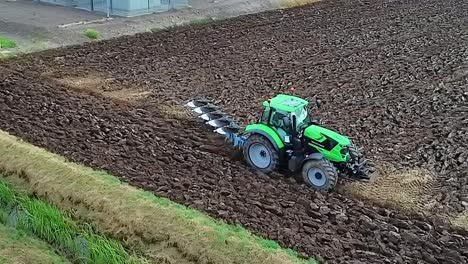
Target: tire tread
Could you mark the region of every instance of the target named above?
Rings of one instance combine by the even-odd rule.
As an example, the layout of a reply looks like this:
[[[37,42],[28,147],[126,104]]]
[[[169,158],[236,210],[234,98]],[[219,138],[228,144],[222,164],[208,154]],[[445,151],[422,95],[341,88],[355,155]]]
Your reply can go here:
[[[274,171],[278,170],[280,162],[279,154],[274,147],[270,141],[265,137],[261,135],[255,134],[249,136],[246,145],[243,149],[243,153],[245,161],[249,164],[250,167],[255,168],[260,171],[266,174],[270,174]],[[270,152],[272,158],[272,162],[268,168],[264,169],[259,169],[255,167],[255,166],[250,160],[248,152],[249,147],[254,143],[260,143],[266,146],[267,148]]]
[[[338,173],[336,169],[332,163],[328,160],[323,159],[319,160],[310,160],[305,163],[302,170],[302,174],[304,182],[309,186],[319,190],[327,190],[332,188],[337,184],[338,178]],[[323,187],[319,188],[318,188],[313,185],[308,181],[307,172],[310,168],[314,168],[312,167],[317,167],[321,169],[327,174],[328,182]]]

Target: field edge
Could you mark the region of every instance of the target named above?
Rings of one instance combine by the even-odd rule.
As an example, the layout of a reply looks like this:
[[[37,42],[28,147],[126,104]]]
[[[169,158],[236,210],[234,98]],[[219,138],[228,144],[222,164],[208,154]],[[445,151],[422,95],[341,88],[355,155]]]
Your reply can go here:
[[[295,250],[282,248],[277,242],[265,239],[251,233],[243,227],[230,225],[196,210],[157,196],[149,192],[135,188],[103,171],[97,171],[79,164],[68,161],[63,157],[30,144],[4,131],[0,131],[0,169],[8,174],[4,179],[16,189],[20,189],[29,194],[33,194],[67,212],[73,212],[75,218],[91,223],[99,232],[124,242],[126,247],[141,253],[146,258],[157,262],[180,263],[295,263],[318,263],[313,259],[302,258]]]
[[[122,246],[119,241],[111,240],[89,228],[88,223],[77,223],[64,214],[57,208],[41,200],[31,197],[24,193],[19,192],[3,181],[5,175],[0,174],[0,224],[13,227],[20,231],[34,236],[49,244],[54,249],[73,263],[81,260],[86,262],[99,263],[110,261],[116,264],[120,263],[131,264],[141,264],[146,263],[146,261],[130,254]]]

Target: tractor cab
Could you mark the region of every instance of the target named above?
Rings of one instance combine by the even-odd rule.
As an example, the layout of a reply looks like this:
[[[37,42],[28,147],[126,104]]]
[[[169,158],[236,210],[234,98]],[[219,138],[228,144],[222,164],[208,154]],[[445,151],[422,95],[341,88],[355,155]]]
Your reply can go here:
[[[263,103],[264,109],[260,122],[272,128],[279,136],[285,144],[290,144],[294,137],[296,137],[299,132],[311,124],[308,112],[308,102],[300,98],[288,95],[281,94]]]

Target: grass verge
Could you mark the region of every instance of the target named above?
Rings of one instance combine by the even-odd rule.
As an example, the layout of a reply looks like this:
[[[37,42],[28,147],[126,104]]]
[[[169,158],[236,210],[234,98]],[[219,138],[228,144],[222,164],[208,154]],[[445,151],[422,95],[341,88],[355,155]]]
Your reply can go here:
[[[74,263],[113,263],[117,264],[122,263],[144,263],[129,256],[122,246],[117,242],[96,234],[89,228],[84,228],[80,227],[71,220],[62,214],[59,209],[44,202],[13,191],[8,185],[0,181],[0,222],[9,226],[13,226],[18,230],[30,233],[47,242],[54,247],[57,251],[61,252]]]
[[[52,248],[44,242],[26,234],[26,233],[4,225],[0,224],[0,263],[24,263],[47,264],[68,264],[72,263],[65,258],[56,254]]]
[[[126,247],[138,252],[151,261],[157,263],[266,263],[270,264],[317,263],[312,259],[301,259],[296,252],[281,247],[278,243],[255,236],[242,227],[229,225],[214,219],[198,211],[153,195],[122,183],[116,178],[104,172],[95,170],[73,163],[67,162],[64,158],[23,142],[4,132],[0,132],[0,169],[8,176],[3,179],[13,186],[36,196],[55,205],[63,211],[72,212],[74,217],[89,223],[98,231],[122,241]]]
[[[17,45],[15,41],[0,35],[0,49],[5,48],[15,48]]]

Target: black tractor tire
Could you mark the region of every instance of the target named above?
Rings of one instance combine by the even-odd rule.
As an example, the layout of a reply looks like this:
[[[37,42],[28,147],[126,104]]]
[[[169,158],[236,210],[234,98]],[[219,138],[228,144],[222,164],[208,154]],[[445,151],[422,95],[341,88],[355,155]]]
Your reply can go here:
[[[270,140],[263,136],[258,134],[253,134],[248,137],[246,144],[244,145],[243,152],[244,158],[248,165],[257,170],[263,173],[268,175],[274,171],[278,170],[280,162],[279,155],[278,151],[274,147]]]
[[[318,160],[310,160],[306,161],[302,168],[302,176],[304,181],[308,186],[313,188],[317,190],[328,190],[334,188],[338,180],[338,174],[337,170],[333,164],[329,161],[324,159]]]
[[[358,163],[360,162],[363,155],[360,152],[356,146],[357,145],[351,144],[349,147],[349,153],[351,157],[351,161],[354,162]]]

